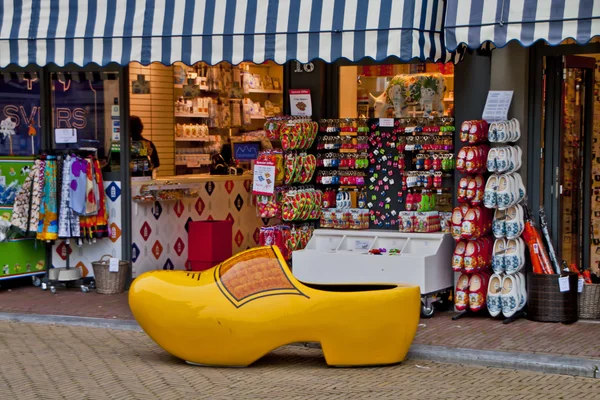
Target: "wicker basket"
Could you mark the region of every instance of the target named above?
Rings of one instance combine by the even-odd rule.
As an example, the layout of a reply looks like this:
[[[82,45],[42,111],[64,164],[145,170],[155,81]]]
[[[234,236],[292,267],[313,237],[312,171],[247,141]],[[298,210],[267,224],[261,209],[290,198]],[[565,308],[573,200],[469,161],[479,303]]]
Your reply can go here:
[[[600,284],[583,284],[583,291],[579,295],[579,318],[586,319],[600,319]]]
[[[109,263],[110,255],[105,255],[101,257],[100,261],[92,262],[97,292],[103,294],[115,294],[124,292],[127,276],[129,269],[129,262],[120,260],[119,263],[119,268],[118,272],[109,272]]]
[[[575,273],[568,273],[570,290],[567,292],[560,292],[559,285],[559,275],[537,274],[529,273],[527,281],[528,285],[528,318],[535,321],[546,322],[558,322],[569,323],[577,321],[579,315],[578,308],[578,275]]]

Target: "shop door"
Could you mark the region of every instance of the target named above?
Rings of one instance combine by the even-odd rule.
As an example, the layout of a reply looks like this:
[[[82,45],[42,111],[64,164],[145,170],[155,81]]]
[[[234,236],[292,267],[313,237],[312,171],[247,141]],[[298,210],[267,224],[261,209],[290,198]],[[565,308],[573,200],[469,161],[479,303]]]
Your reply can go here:
[[[589,264],[591,199],[591,150],[593,119],[594,83],[595,58],[574,56],[567,57],[547,57],[546,62],[546,107],[545,111],[546,123],[546,154],[551,158],[544,160],[545,180],[546,184],[542,186],[544,203],[552,238],[556,249],[558,261],[581,268]]]

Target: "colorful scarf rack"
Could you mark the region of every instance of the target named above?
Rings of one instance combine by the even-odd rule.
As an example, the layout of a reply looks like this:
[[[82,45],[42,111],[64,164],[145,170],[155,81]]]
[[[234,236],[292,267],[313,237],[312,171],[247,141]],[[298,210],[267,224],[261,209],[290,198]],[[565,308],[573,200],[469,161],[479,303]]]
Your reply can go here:
[[[106,206],[103,180],[99,161],[93,156],[82,156],[66,153],[64,157],[46,156],[35,161],[34,165],[19,192],[14,203],[11,225],[22,234],[36,233],[36,239],[51,241],[60,238],[86,239],[90,241],[108,236],[108,214]]]

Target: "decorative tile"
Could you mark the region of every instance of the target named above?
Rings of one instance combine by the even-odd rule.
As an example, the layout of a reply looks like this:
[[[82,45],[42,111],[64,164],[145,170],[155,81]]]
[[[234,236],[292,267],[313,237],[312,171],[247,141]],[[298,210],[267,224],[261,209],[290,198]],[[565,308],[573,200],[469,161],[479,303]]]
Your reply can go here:
[[[238,230],[234,238],[234,240],[238,247],[241,247],[242,244],[244,239],[244,235],[242,234],[241,230]]]
[[[231,194],[235,186],[234,182],[232,181],[226,181],[225,186],[225,188],[228,194]]]
[[[155,200],[154,206],[152,210],[152,213],[155,219],[159,221],[161,214],[162,216],[163,208],[160,202],[156,201]]]
[[[178,218],[180,218],[185,210],[185,208],[182,201],[180,200],[178,200],[175,204],[174,208],[175,214],[176,214]]]
[[[174,265],[170,258],[168,258],[163,267],[163,270],[172,270],[174,269]]]
[[[157,240],[154,244],[152,248],[152,253],[157,260],[159,259],[163,251],[163,247],[161,243]]]
[[[211,181],[210,181],[205,184],[205,189],[208,195],[211,197],[215,189],[215,183]]]
[[[205,208],[205,204],[202,198],[201,197],[196,201],[195,208],[199,216],[202,216],[202,214]]]
[[[117,183],[116,182],[112,182],[106,187],[105,191],[106,195],[113,203],[117,201],[119,198],[121,194],[121,189]]]
[[[119,226],[114,222],[113,221],[110,225],[110,234],[109,239],[114,243],[116,243],[121,237],[122,232]]]
[[[148,240],[152,232],[152,229],[149,224],[148,221],[145,221],[142,226],[140,230],[140,233],[143,239],[146,241]]]
[[[180,238],[179,237],[175,243],[174,248],[174,249],[178,256],[181,256],[185,249],[185,245],[184,241]]]
[[[238,212],[240,212],[244,204],[244,202],[240,194],[239,193],[235,199],[234,203],[235,207],[236,208]]]
[[[56,248],[56,253],[62,260],[66,260],[68,255],[69,257],[72,253],[72,249],[71,246],[67,246],[66,242],[62,241]]]
[[[133,243],[132,246],[132,261],[134,264],[137,260],[140,254],[140,250],[136,243]]]

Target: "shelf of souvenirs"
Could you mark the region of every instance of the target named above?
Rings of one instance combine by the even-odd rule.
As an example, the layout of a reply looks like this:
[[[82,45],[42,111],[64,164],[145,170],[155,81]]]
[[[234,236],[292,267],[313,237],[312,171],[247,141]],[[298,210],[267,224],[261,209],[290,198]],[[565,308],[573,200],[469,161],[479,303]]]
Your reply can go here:
[[[197,141],[198,142],[217,142],[221,141],[221,137],[216,135],[208,135],[210,136],[190,137],[176,137],[175,140],[177,142],[193,142]]]
[[[283,90],[271,89],[249,89],[248,88],[247,93],[253,94],[251,93],[258,94],[283,94]]]
[[[175,118],[201,118],[205,119],[209,118],[209,113],[175,113]]]

